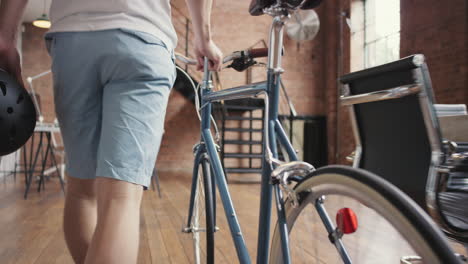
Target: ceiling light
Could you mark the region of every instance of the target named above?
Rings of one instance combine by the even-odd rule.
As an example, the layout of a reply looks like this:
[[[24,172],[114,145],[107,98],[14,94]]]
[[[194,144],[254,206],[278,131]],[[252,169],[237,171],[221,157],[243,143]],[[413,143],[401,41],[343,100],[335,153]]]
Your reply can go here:
[[[40,28],[49,28],[51,27],[51,23],[46,14],[43,14],[43,15],[32,22],[33,25]]]
[[[44,3],[43,12],[42,16],[33,21],[32,24],[37,27],[41,28],[45,28],[47,29],[51,27],[51,23],[46,13],[46,0],[44,0]]]

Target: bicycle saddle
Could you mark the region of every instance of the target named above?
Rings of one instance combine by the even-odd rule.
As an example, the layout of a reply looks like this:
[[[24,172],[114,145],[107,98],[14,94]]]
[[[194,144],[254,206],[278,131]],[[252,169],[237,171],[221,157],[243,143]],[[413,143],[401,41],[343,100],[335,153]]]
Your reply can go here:
[[[249,12],[252,16],[256,16],[263,15],[264,13],[264,9],[272,6],[278,3],[283,7],[290,9],[294,9],[298,8],[303,9],[312,9],[318,6],[322,1],[323,0],[252,0],[249,7]]]

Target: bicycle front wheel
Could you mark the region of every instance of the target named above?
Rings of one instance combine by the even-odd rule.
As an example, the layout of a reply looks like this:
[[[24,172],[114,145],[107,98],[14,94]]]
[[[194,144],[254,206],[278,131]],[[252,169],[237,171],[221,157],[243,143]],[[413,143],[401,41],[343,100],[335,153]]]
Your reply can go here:
[[[291,263],[433,263],[459,263],[442,233],[425,212],[408,197],[394,186],[375,175],[363,170],[342,166],[330,166],[314,172],[298,184],[295,189],[299,201],[295,206],[290,200],[286,201],[285,209],[289,234]],[[341,239],[334,243],[336,236],[341,232],[331,232],[336,230],[335,216],[344,208],[350,208],[356,217],[358,225],[357,230],[353,233],[343,235]],[[270,257],[270,263],[283,263],[280,236],[277,225],[272,241]],[[323,223],[327,217],[333,226],[327,231]],[[335,243],[340,243],[346,254],[336,248]]]
[[[193,213],[191,221],[191,230],[193,238],[194,258],[196,264],[205,263],[209,264],[214,263],[214,233],[215,229],[214,216],[214,203],[213,190],[210,165],[207,159],[204,158],[199,165],[197,183],[194,202]]]

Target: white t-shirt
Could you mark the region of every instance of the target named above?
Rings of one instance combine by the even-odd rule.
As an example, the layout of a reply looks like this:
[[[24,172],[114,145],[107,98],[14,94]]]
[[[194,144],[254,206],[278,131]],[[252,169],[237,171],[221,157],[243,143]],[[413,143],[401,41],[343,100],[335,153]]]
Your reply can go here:
[[[177,43],[177,36],[171,21],[171,8],[169,0],[53,0],[51,5],[50,14],[52,25],[50,32],[90,31],[121,28],[142,31],[153,35],[159,38],[171,49],[175,48]]]

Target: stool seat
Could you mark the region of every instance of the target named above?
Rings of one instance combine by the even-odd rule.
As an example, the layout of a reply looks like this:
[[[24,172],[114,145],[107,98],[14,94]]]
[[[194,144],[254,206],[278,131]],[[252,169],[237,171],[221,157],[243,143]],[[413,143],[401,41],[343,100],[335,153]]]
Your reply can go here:
[[[292,9],[300,8],[301,9],[312,9],[318,6],[322,1],[323,0],[281,0],[281,6],[285,8]],[[252,16],[256,16],[263,15],[264,13],[264,9],[267,8],[271,7],[277,3],[279,1],[275,0],[252,0],[249,7],[249,12]]]

